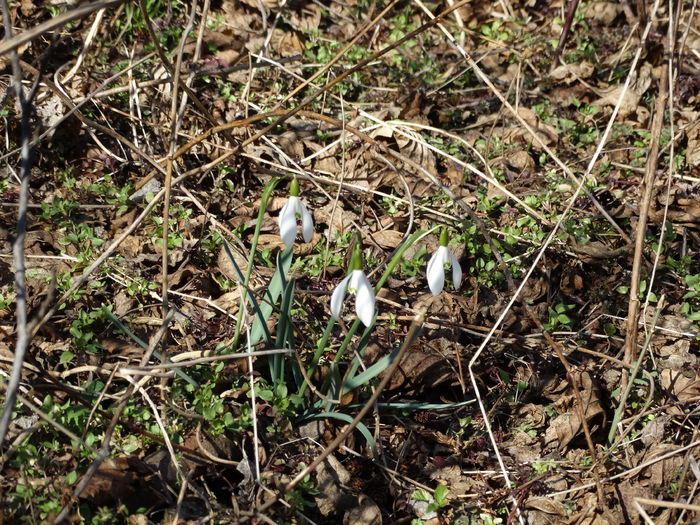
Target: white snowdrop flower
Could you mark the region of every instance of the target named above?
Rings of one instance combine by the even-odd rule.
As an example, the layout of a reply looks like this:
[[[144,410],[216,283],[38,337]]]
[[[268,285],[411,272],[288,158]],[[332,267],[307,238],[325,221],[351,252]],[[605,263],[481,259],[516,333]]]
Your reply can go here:
[[[455,289],[459,288],[462,278],[462,272],[461,267],[456,257],[454,257],[447,247],[448,240],[446,231],[443,227],[440,237],[440,245],[429,261],[427,267],[426,275],[431,293],[435,296],[439,295],[442,291],[444,287],[445,277],[445,265],[448,264],[452,267],[452,278]]]
[[[278,220],[282,242],[288,247],[293,245],[298,229],[298,219],[300,216],[302,223],[302,235],[305,242],[309,242],[312,238],[314,229],[313,219],[306,207],[301,201],[298,196],[299,187],[297,179],[295,177],[290,184],[290,196],[287,202],[281,210]]]
[[[375,297],[373,289],[362,268],[361,246],[359,240],[354,247],[350,267],[350,273],[341,281],[332,294],[330,306],[332,317],[337,320],[340,316],[346,296],[348,292],[355,296],[355,308],[357,316],[364,325],[369,327],[374,317],[375,311]]]

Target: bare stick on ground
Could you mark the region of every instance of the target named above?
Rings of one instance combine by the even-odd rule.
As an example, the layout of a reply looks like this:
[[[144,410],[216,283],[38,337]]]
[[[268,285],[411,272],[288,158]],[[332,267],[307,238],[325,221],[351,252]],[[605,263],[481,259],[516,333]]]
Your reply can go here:
[[[27,306],[24,249],[29,195],[29,182],[31,167],[31,149],[29,143],[31,139],[30,118],[32,102],[39,82],[36,82],[29,94],[25,95],[22,85],[22,72],[17,51],[13,48],[11,52],[12,82],[21,112],[21,179],[17,220],[17,232],[13,244],[13,259],[15,267],[16,305],[16,338],[14,360],[9,384],[6,393],[5,402],[0,420],[0,447],[3,442],[7,433],[21,378],[22,368],[26,352],[31,338],[27,317]],[[7,0],[2,0],[3,19],[6,41],[12,41],[12,24]]]

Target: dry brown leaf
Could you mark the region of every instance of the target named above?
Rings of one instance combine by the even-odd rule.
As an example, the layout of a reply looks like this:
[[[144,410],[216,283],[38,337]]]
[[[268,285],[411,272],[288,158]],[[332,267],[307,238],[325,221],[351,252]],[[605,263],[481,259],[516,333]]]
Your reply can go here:
[[[315,502],[320,513],[324,516],[334,515],[349,507],[354,502],[354,498],[344,487],[351,481],[351,475],[339,461],[331,454],[324,462],[320,464],[316,472],[316,486],[319,492],[314,498]]]
[[[593,2],[595,3],[588,4],[584,12],[587,19],[591,19],[601,23],[601,25],[609,26],[621,11],[622,7],[620,4],[611,2]]]
[[[543,455],[541,445],[538,438],[522,431],[516,432],[513,437],[503,444],[505,450],[518,464],[534,461],[540,459]]]
[[[592,63],[584,60],[584,61],[560,65],[551,72],[550,75],[554,80],[563,81],[567,83],[571,83],[580,79],[587,79],[592,75],[595,69]]]
[[[375,502],[370,498],[364,494],[360,494],[356,505],[345,513],[343,519],[343,525],[381,525],[382,521],[381,511]]]
[[[535,162],[531,155],[524,150],[520,150],[515,152],[509,153],[506,157],[507,163],[514,168],[523,172],[530,172],[534,171],[535,167]]]
[[[51,96],[44,98],[40,104],[35,105],[36,114],[40,119],[42,125],[46,128],[51,128],[51,133],[47,136],[52,137],[56,129],[54,126],[58,124],[63,117],[64,111],[64,106],[62,101],[56,94],[52,94]]]
[[[402,133],[395,134],[395,139],[401,153],[430,172],[430,173],[437,176],[435,154],[428,148],[420,134],[408,128],[402,128]]]
[[[686,134],[687,138],[686,159],[687,163],[691,166],[696,166],[700,165],[700,119],[699,119],[687,129]]]
[[[407,126],[402,126],[399,133],[394,126],[381,126],[374,130],[369,134],[374,138],[380,138],[393,139],[398,147],[400,153],[427,170],[433,175],[437,175],[435,155],[427,146],[421,136]]]
[[[681,370],[677,371],[670,369],[663,369],[659,376],[661,386],[682,403],[688,403],[700,399],[700,381],[693,369],[685,371]],[[692,377],[687,377],[686,374],[692,371]]]
[[[384,249],[393,249],[397,247],[403,239],[404,235],[402,232],[395,230],[383,230],[372,234],[372,239]]]
[[[667,488],[670,483],[678,479],[679,469],[683,469],[684,457],[682,453],[669,456],[664,460],[655,462],[641,471],[640,475],[648,479],[652,489],[662,487]],[[670,443],[656,443],[644,451],[643,457],[638,460],[639,463],[643,463],[678,450],[680,446]]]
[[[517,111],[519,115],[535,132],[541,141],[547,145],[558,141],[558,133],[556,128],[540,119],[533,110],[523,107],[519,107]],[[529,132],[524,128],[519,125],[516,125],[502,130],[503,140],[507,143],[532,144],[537,145]]]
[[[663,369],[667,368],[675,371],[679,371],[685,368],[693,373],[688,377],[693,377],[694,373],[691,368],[697,363],[697,356],[689,352],[690,346],[690,341],[686,339],[678,339],[670,344],[663,346],[657,351],[660,357],[658,362],[658,366]]]
[[[565,406],[569,408],[552,420],[545,433],[544,442],[549,448],[556,447],[560,449],[565,447],[582,432],[582,423],[575,405],[575,396],[568,392],[553,404],[560,413]],[[584,409],[584,417],[590,426],[595,419],[605,415],[601,402],[601,390],[589,372],[585,371],[578,374],[577,382],[581,399]]]
[[[398,391],[403,395],[415,396],[433,389],[441,384],[452,384],[457,382],[454,372],[454,368],[446,358],[440,355],[430,354],[417,350],[406,354],[392,376],[386,389],[390,391]],[[431,344],[439,344],[440,339],[431,341]],[[385,376],[381,373],[380,377]]]
[[[619,495],[621,496],[621,507],[626,510],[626,514],[630,517],[631,525],[640,525],[642,521],[633,503],[635,497],[651,498],[654,494],[645,485],[638,482],[638,479],[634,479],[628,480],[624,480],[617,485]]]
[[[258,12],[258,17],[260,13],[259,13],[261,5],[267,10],[274,10],[279,7],[279,0],[260,0],[259,4],[257,0],[238,0],[242,3],[252,8]]]
[[[144,244],[144,241],[142,237],[134,235],[128,235],[119,246],[116,251],[128,259],[133,259],[140,253],[142,248]]]
[[[546,497],[537,496],[529,499],[524,503],[525,513],[528,523],[536,523],[539,525],[552,525],[556,523],[560,523],[563,517],[567,516],[567,509],[562,503]]]
[[[22,14],[26,17],[30,17],[34,12],[36,8],[35,3],[31,0],[21,0],[20,7]]]
[[[676,225],[681,225],[696,228],[700,227],[700,205],[695,199],[678,198],[670,206],[665,217],[663,206],[656,209],[653,206],[649,211],[650,220],[659,225],[664,220],[669,221]]]
[[[345,210],[342,205],[342,202],[338,201],[336,205],[332,202],[327,203],[326,205],[314,210],[314,218],[318,224],[326,224],[334,238],[346,232],[348,228],[352,228],[352,223],[360,219],[355,213]]]
[[[290,24],[298,31],[306,32],[318,28],[320,24],[322,15],[320,7],[313,3],[306,3],[301,6],[299,10],[292,10],[288,13]]]
[[[119,502],[133,504],[133,500],[139,496],[149,498],[144,488],[153,475],[143,462],[133,455],[109,458],[99,466],[95,474],[80,494],[79,498],[88,499],[96,505],[104,505]]]
[[[639,73],[633,85],[625,91],[621,101],[620,100],[619,117],[623,118],[635,112],[639,107],[640,100],[651,84],[652,76],[652,66],[646,61],[640,68]],[[617,105],[624,88],[624,82],[598,91],[599,98],[591,103],[591,105],[598,106],[613,106]]]
[[[271,42],[272,47],[276,50],[278,55],[282,57],[288,57],[302,54],[304,50],[304,45],[300,37],[293,31],[283,31],[279,29],[274,30]]]
[[[645,425],[640,433],[640,437],[643,444],[648,447],[661,441],[665,434],[666,426],[672,418],[669,414],[668,416],[658,416]]]
[[[337,158],[336,157],[336,152],[338,148],[334,146],[334,147],[328,149],[313,158],[313,169],[322,173],[326,173],[333,177],[337,176],[341,172],[341,168]],[[326,146],[310,140],[305,140],[304,144],[313,154],[323,149]]]
[[[226,28],[221,31],[217,31],[206,28],[203,36],[203,40],[207,45],[217,48],[216,55],[217,59],[221,60],[227,58],[239,57],[243,46],[243,40],[230,28]],[[196,48],[196,40],[192,39],[184,46],[183,51],[188,54],[193,54]],[[227,61],[227,65],[231,63]]]

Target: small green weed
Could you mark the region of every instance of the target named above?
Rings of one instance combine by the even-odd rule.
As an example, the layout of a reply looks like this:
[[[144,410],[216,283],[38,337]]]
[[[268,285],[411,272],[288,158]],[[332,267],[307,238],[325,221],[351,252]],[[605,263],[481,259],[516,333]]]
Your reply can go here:
[[[433,493],[423,489],[416,490],[412,495],[413,500],[418,501],[427,502],[428,504],[424,512],[428,514],[432,513],[446,506],[448,503],[447,499],[449,494],[449,490],[447,486],[443,485],[438,485]],[[411,521],[411,525],[421,525],[425,522],[421,519],[415,519]]]
[[[576,305],[559,303],[553,308],[548,306],[549,321],[544,324],[544,328],[549,332],[559,329],[567,331],[571,331],[573,328],[574,321],[567,313],[574,309]]]
[[[295,489],[285,494],[285,500],[295,507],[297,509],[302,511],[307,508],[314,508],[316,505],[312,498],[320,492],[316,487],[310,475],[306,475],[298,484]],[[304,469],[304,464],[299,465]]]

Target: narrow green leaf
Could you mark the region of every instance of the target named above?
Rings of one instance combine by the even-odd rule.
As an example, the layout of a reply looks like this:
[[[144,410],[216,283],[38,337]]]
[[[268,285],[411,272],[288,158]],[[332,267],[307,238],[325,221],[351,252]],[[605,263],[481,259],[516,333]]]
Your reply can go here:
[[[353,419],[350,415],[337,412],[322,412],[308,417],[305,421],[314,419],[333,418],[347,423],[351,423]],[[355,428],[361,433],[368,443],[373,455],[376,455],[376,445],[370,431],[361,421]]]

